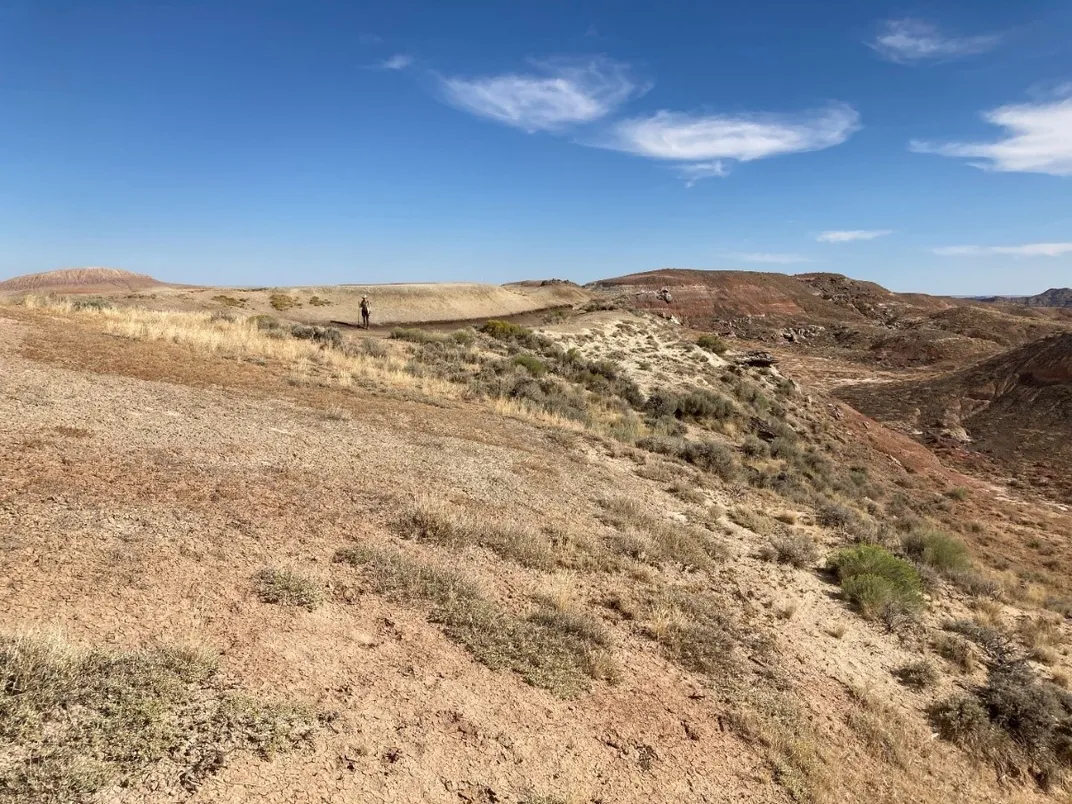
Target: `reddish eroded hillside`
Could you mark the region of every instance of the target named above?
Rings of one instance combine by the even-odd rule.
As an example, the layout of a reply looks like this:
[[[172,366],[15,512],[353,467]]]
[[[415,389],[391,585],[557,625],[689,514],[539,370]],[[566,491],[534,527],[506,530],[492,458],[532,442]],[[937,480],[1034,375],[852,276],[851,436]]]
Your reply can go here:
[[[590,289],[628,295],[640,309],[668,312],[688,323],[697,326],[736,316],[773,316],[822,318],[829,320],[853,319],[862,320],[861,315],[845,311],[827,301],[801,281],[785,274],[737,271],[706,271],[686,269],[663,269],[595,282]],[[666,300],[662,290],[669,291],[670,301]]]
[[[25,275],[16,277],[0,282],[0,294],[9,293],[62,293],[99,294],[120,291],[131,292],[164,286],[164,284],[150,276],[118,269],[93,267],[91,268],[65,269]]]
[[[872,367],[897,368],[936,366],[959,367],[1003,349],[1066,330],[1070,323],[1058,315],[1029,313],[1027,308],[998,307],[956,299],[917,294],[894,293],[874,283],[830,273],[814,273],[792,276],[775,273],[666,269],[595,282],[587,288],[610,297],[608,303],[672,316],[694,328],[714,331],[721,335],[774,344],[791,343],[793,348],[819,356],[837,357]]]
[[[857,385],[840,389],[839,395],[860,410],[879,419],[907,427],[926,440],[952,448],[954,454],[968,452],[992,457],[999,465],[1038,486],[1052,488],[1063,501],[1072,501],[1072,332],[1045,338],[990,358],[961,371],[927,381]]]

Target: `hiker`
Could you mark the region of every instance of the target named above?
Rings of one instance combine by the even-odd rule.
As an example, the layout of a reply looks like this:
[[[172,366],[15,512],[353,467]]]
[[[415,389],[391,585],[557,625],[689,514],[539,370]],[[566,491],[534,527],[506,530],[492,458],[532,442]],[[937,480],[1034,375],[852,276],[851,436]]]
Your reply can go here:
[[[363,328],[369,329],[370,317],[370,304],[367,296],[362,296],[360,306]]]

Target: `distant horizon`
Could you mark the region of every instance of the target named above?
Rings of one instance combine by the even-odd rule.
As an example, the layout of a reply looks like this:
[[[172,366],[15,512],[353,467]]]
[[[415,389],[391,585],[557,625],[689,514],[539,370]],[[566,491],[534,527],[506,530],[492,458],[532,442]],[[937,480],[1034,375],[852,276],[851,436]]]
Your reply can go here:
[[[470,283],[475,284],[503,285],[554,280],[564,280],[582,286],[627,276],[668,270],[770,274],[792,277],[811,274],[830,274],[842,276],[852,280],[874,282],[839,272],[819,270],[791,272],[750,268],[699,268],[676,266],[666,266],[580,281],[562,275],[550,276],[527,276],[502,282],[487,282],[482,280],[459,278],[446,278],[434,280],[418,280],[324,282],[286,282],[269,284],[257,283],[222,284],[194,282],[172,279],[165,279],[151,273],[123,268],[116,266],[82,265],[34,271],[0,277],[0,283],[19,278],[66,271],[113,270],[149,278],[167,285],[243,290],[261,287],[279,288],[343,286],[357,286]],[[1072,286],[1050,286],[1034,293],[1003,293],[979,292],[963,294],[938,293],[925,290],[896,290],[879,282],[875,282],[885,289],[898,294],[918,294],[960,299],[999,298],[1028,298],[1054,290],[1072,289]]]

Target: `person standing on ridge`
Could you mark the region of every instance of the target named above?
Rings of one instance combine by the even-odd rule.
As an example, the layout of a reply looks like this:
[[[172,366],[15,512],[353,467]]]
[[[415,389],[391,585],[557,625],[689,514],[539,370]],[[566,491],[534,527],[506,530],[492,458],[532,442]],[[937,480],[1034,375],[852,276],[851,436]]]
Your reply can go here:
[[[370,317],[370,304],[367,296],[362,296],[360,307],[362,322],[363,329],[369,329]]]

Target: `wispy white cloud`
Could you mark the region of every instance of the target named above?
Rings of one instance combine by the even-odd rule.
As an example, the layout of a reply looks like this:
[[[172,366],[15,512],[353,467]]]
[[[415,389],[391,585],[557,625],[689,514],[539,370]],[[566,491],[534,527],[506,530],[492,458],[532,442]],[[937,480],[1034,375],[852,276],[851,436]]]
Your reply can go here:
[[[532,62],[537,73],[497,75],[473,78],[449,77],[441,78],[443,95],[448,102],[462,110],[531,132],[560,130],[571,125],[594,122],[605,117],[631,97],[646,91],[647,87],[635,79],[629,66],[602,56],[585,58],[560,58]]]
[[[998,255],[1028,257],[1056,257],[1072,253],[1072,242],[1056,243],[1036,243],[1013,246],[986,246],[972,245],[941,247],[933,249],[933,253],[942,256],[979,256]]]
[[[936,143],[913,141],[909,145],[911,151],[974,160],[970,164],[983,169],[1004,172],[1024,172],[1041,173],[1059,176],[1072,176],[1072,98],[1046,103],[1006,105],[985,113],[983,119],[1008,131],[1004,138],[991,142],[964,142]]]
[[[892,230],[835,230],[825,231],[816,236],[816,240],[820,242],[831,243],[842,243],[846,242],[871,240],[892,234]]]
[[[859,115],[851,106],[835,104],[823,109],[800,115],[749,114],[699,115],[662,111],[648,117],[623,120],[614,125],[608,138],[593,144],[654,159],[680,162],[676,169],[690,187],[700,178],[728,175],[727,161],[747,162],[787,154],[820,150],[841,144],[860,128]]]
[[[383,41],[379,35],[368,33],[359,35],[358,40],[361,45],[368,46],[379,44]]]
[[[681,165],[677,168],[679,175],[686,180],[686,186],[691,187],[698,181],[704,178],[721,177],[728,175],[728,171],[724,164],[720,159],[715,161],[694,163]]]
[[[844,143],[860,126],[859,115],[852,107],[844,104],[834,104],[820,110],[796,116],[767,114],[710,115],[700,116],[662,110],[649,117],[623,120],[613,127],[612,137],[604,146],[651,158],[691,162],[730,159],[745,162],[786,154],[820,150]]]
[[[742,261],[754,263],[779,264],[789,264],[813,262],[813,260],[798,254],[788,253],[744,252],[732,252],[727,255]]]
[[[993,49],[1001,42],[1001,36],[995,34],[960,37],[943,34],[935,24],[917,19],[897,19],[885,21],[879,34],[869,45],[884,58],[901,64],[917,64],[926,62],[945,61],[983,53]]]
[[[414,60],[412,56],[400,53],[392,56],[381,63],[381,68],[389,70],[402,70],[407,68],[412,65]]]

